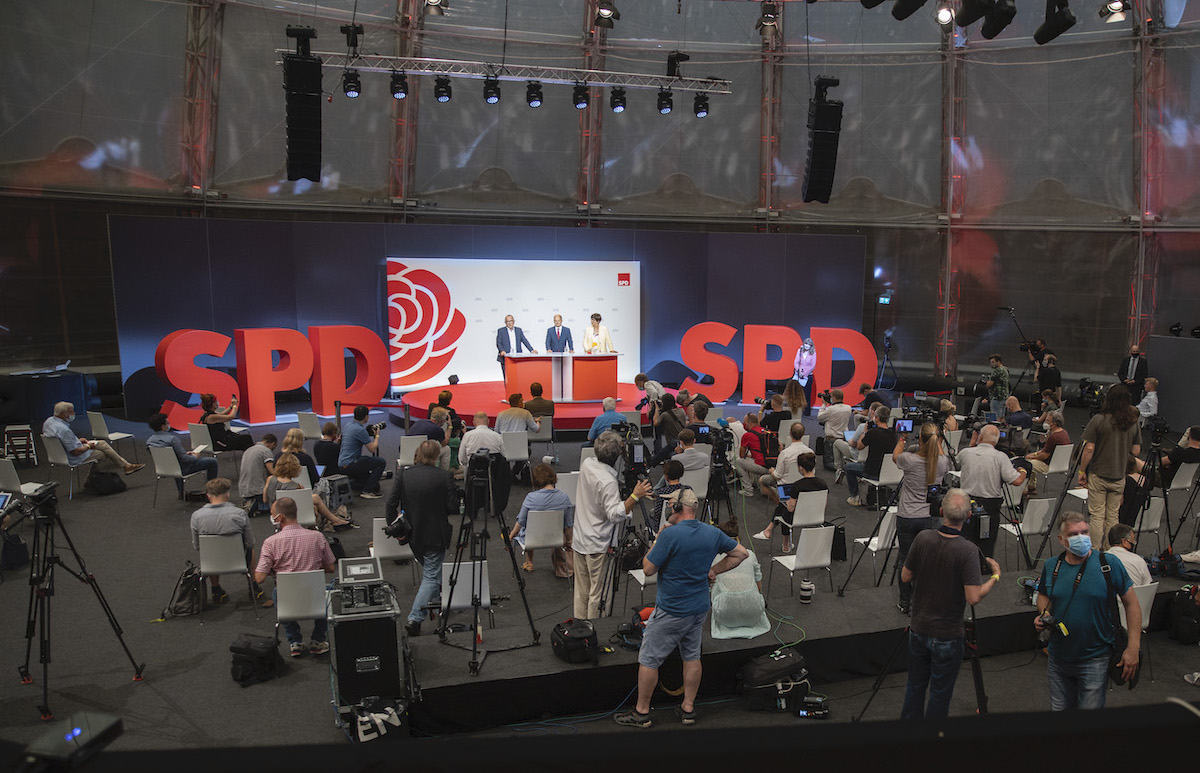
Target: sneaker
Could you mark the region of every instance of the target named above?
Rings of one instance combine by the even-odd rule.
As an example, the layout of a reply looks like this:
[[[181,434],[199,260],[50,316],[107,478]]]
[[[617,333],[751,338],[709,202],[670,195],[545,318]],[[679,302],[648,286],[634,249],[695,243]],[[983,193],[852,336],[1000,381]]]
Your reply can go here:
[[[359,494],[360,497],[366,499],[378,499],[383,497],[382,493],[365,491]]]
[[[841,483],[845,477],[845,473],[844,469],[838,469],[835,476],[835,484]]]
[[[898,602],[896,606],[901,613],[905,615],[911,615],[911,605],[907,603],[902,602]]]
[[[404,624],[404,629],[407,635],[411,637],[417,637],[420,635],[421,627],[421,621],[409,621]]]
[[[614,721],[619,725],[633,727],[649,728],[652,724],[649,714],[642,714],[633,709],[614,715]]]
[[[739,490],[739,494],[744,497],[749,497],[751,498],[755,496],[757,492],[753,490],[750,490],[743,488]]]
[[[861,507],[861,501],[859,497],[855,496],[854,497],[850,497],[846,500],[849,505],[853,507]]]
[[[290,643],[290,654],[292,658],[300,658],[304,653],[305,649],[302,643]]]
[[[765,529],[753,535],[753,539],[766,540],[770,540],[771,536],[766,534]]]
[[[213,603],[218,605],[226,602],[229,598],[227,593],[219,586],[212,589],[212,599]]]
[[[1188,683],[1195,686],[1200,686],[1200,672],[1192,672],[1183,676],[1184,680]]]
[[[693,711],[684,711],[681,706],[675,708],[675,715],[680,718],[682,724],[686,726],[694,725],[696,722],[696,713],[693,707]],[[646,722],[649,722],[648,717]]]
[[[381,476],[381,480],[388,480],[392,479],[394,473],[390,470],[384,472]]]
[[[143,463],[138,464],[132,464],[124,470],[125,475],[130,475],[137,472],[141,470],[147,466]]]
[[[313,641],[310,643],[309,652],[313,655],[321,655],[329,653],[330,647],[328,641]]]

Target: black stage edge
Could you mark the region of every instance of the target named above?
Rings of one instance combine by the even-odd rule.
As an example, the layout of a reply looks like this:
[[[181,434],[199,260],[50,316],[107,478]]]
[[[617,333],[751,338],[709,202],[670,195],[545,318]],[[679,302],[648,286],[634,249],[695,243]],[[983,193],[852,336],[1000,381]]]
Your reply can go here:
[[[482,677],[467,678],[459,683],[422,689],[423,700],[410,708],[410,725],[415,735],[438,735],[482,730],[512,723],[607,710],[622,703],[636,684],[637,664],[629,656],[612,663],[613,655],[602,655],[600,666],[562,664],[567,670],[503,679],[487,679],[488,664],[484,664]],[[818,693],[826,684],[854,678],[872,677],[882,670],[904,628],[837,637],[808,639],[794,646],[806,660],[813,686]],[[1033,609],[1027,607],[1019,612],[977,620],[981,656],[1027,651],[1032,658],[1037,640],[1032,624]],[[778,648],[778,644],[763,636],[743,648],[703,653],[704,672],[699,699],[709,699],[737,692],[737,672],[747,660]],[[681,672],[677,654],[662,669],[659,683],[675,689],[681,686]],[[893,662],[893,673],[908,669],[904,649]],[[503,658],[523,657],[519,652],[494,655]],[[544,635],[541,650],[549,650],[548,635]],[[655,701],[669,700],[658,690]]]
[[[225,771],[289,771],[418,771],[651,770],[741,770],[752,764],[759,771],[770,765],[828,770],[853,769],[945,770],[978,767],[988,770],[1028,770],[1042,761],[1079,770],[1084,764],[1144,763],[1155,750],[1179,750],[1180,740],[1193,737],[1200,718],[1195,704],[1178,702],[1086,712],[1040,712],[952,718],[940,721],[892,721],[855,724],[801,723],[781,733],[778,728],[724,729],[684,728],[656,733],[614,726],[612,733],[566,737],[524,736],[518,745],[492,738],[407,739],[350,747],[342,745],[102,753],[88,762],[86,770],[96,773],[126,773],[131,770],[169,769],[174,773]],[[8,771],[20,750],[10,744],[0,745],[0,760]]]

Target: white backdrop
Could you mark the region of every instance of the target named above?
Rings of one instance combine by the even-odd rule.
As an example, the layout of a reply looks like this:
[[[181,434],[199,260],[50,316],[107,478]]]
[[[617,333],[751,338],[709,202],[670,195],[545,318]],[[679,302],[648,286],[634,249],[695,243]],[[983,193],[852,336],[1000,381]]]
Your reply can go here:
[[[502,378],[495,345],[497,330],[504,326],[504,316],[511,314],[536,351],[545,351],[545,337],[555,314],[562,314],[564,326],[570,328],[577,355],[582,353],[583,333],[592,313],[600,312],[618,353],[618,378],[630,382],[640,369],[640,264],[635,261],[563,261],[388,258],[387,307],[389,323],[389,352],[392,362],[392,384],[406,390],[446,384],[447,376],[456,373],[462,382],[495,381]]]

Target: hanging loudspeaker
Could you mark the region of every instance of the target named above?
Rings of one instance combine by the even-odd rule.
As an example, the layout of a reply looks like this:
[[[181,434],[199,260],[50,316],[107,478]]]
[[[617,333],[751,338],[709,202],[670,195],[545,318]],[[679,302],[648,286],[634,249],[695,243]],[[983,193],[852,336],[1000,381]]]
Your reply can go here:
[[[322,136],[321,117],[322,76],[321,60],[317,57],[286,54],[284,58],[284,83],[286,105],[287,180],[296,180],[306,178],[315,182],[320,181]]]

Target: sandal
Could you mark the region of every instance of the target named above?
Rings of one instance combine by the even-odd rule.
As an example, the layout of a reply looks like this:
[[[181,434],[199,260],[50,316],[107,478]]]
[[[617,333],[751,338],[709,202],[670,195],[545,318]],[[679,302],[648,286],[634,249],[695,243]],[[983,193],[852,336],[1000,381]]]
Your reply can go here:
[[[525,561],[522,567],[523,571],[528,572],[532,572],[534,568],[531,561]]]

